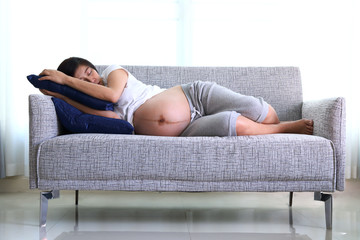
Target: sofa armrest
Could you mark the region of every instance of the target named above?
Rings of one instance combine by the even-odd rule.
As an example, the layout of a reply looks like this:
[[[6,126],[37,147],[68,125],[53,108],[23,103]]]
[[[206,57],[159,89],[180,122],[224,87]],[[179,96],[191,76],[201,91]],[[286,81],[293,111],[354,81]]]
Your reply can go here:
[[[48,96],[37,94],[33,94],[29,96],[29,168],[30,188],[37,188],[37,151],[41,143],[46,140],[52,138],[61,134],[62,130],[61,124],[58,121],[55,109],[50,97]]]
[[[336,189],[343,192],[345,185],[345,159],[346,147],[345,143],[346,137],[346,127],[345,129],[346,122],[345,99],[341,97],[338,98],[334,98],[314,101],[304,102],[302,109],[302,114],[303,118],[312,119],[314,120],[314,135],[320,136],[328,139],[333,142],[336,154]]]

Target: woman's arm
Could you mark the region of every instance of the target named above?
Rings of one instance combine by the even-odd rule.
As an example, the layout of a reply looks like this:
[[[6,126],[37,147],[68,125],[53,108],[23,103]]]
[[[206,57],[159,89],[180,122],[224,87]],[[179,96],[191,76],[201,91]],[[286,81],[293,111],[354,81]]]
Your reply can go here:
[[[107,80],[108,86],[106,87],[102,85],[93,83],[88,81],[73,77],[67,75],[59,71],[54,70],[50,70],[44,69],[39,75],[46,75],[38,80],[50,80],[60,84],[69,86],[96,98],[116,103],[120,97],[126,85],[128,77],[128,73],[124,70],[120,69],[115,70],[110,73]]]
[[[120,118],[115,112],[111,111],[105,111],[93,109],[77,102],[69,98],[58,93],[57,93],[42,89],[39,90],[43,93],[43,94],[55,97],[63,100],[73,106],[79,110],[84,113],[101,116],[111,118],[121,119]]]

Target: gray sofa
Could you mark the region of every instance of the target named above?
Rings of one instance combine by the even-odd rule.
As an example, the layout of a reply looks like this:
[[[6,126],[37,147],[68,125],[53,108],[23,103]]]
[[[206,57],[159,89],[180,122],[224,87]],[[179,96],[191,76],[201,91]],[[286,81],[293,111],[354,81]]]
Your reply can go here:
[[[41,194],[41,206],[40,225],[45,226],[48,200],[59,195],[59,190],[105,190],[128,191],[239,192],[290,192],[290,206],[292,201],[292,192],[314,192],[314,199],[325,201],[326,228],[332,227],[332,201],[331,192],[344,190],[345,144],[345,101],[342,97],[309,102],[303,102],[300,72],[297,67],[172,67],[150,66],[124,66],[140,80],[146,83],[167,87],[198,80],[214,81],[237,92],[255,96],[261,96],[275,108],[281,121],[305,118],[314,119],[314,135],[281,134],[231,137],[166,137],[135,135],[97,134],[66,134],[58,121],[52,101],[48,96],[34,94],[29,96],[30,128],[30,188],[44,190]],[[96,66],[101,73],[106,66]]]

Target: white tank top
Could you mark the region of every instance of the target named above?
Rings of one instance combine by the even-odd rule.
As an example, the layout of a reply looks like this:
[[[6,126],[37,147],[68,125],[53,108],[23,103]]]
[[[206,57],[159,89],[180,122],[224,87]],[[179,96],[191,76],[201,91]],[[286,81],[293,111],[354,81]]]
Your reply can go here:
[[[110,73],[115,70],[120,69],[125,70],[128,74],[128,80],[123,92],[117,103],[115,104],[114,108],[114,112],[119,115],[120,118],[127,121],[133,125],[133,115],[136,110],[147,100],[153,96],[165,90],[157,86],[153,85],[147,85],[138,80],[129,72],[125,69],[118,65],[110,65],[102,72],[101,76],[103,80],[105,86],[107,86],[107,80]]]

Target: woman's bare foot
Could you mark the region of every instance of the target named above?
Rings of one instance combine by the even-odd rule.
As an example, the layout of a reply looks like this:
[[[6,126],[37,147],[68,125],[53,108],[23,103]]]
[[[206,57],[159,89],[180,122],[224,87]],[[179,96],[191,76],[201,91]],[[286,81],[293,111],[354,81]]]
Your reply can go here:
[[[283,131],[285,133],[291,133],[306,134],[311,135],[313,134],[314,126],[313,120],[305,119],[301,119],[299,120],[286,122],[282,122],[278,125],[282,125]]]
[[[288,133],[304,134],[313,135],[313,124],[314,126],[313,120],[306,119],[302,119],[294,121],[289,121],[277,123],[269,123],[271,124],[263,123],[257,123],[240,115],[237,119],[236,126],[236,131],[238,136],[245,135],[258,135],[265,134]]]

